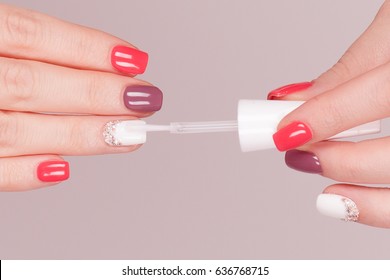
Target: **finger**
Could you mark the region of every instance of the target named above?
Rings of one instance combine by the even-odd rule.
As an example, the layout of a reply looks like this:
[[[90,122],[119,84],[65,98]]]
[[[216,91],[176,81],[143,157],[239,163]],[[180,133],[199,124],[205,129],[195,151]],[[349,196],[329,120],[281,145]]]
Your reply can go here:
[[[325,189],[324,193],[318,196],[317,201],[317,208],[319,212],[327,216],[340,219],[347,221],[353,221],[372,226],[386,228],[390,228],[390,189],[384,188],[379,188],[340,184],[331,186]]]
[[[79,155],[89,155],[113,153],[121,153],[133,151],[146,141],[146,131],[138,128],[145,123],[140,120],[132,119],[128,117],[119,117],[116,120],[111,117],[95,116],[74,116],[48,115],[28,113],[23,113],[2,111],[0,114],[0,157],[42,154]]]
[[[0,55],[10,57],[36,60],[77,68],[113,72],[119,72],[131,75],[140,74],[145,71],[148,59],[147,53],[138,50],[130,44],[106,33],[62,21],[49,16],[32,11],[1,4],[0,7],[0,26],[2,26],[2,31],[0,34]]]
[[[350,128],[369,122],[387,117],[390,113],[390,83],[388,82],[390,77],[390,63],[378,67],[365,74],[353,79],[348,82],[343,84],[332,90],[319,95],[309,100],[288,115],[279,123],[278,130],[274,135],[275,144],[279,150],[287,150],[295,148],[307,143],[317,142],[328,138]]]
[[[325,91],[330,90],[343,83],[349,80],[390,61],[390,20],[389,16],[390,10],[390,1],[385,1],[372,23],[366,30],[348,49],[335,65],[328,70],[313,81],[296,84],[287,85],[272,91],[268,94],[268,99],[299,100],[307,100]]]
[[[136,79],[113,74],[94,71],[84,71],[33,61],[4,58],[0,58],[0,108],[7,110],[42,112],[81,113],[103,115],[123,115],[127,114],[142,117],[149,115],[153,112],[160,110],[162,103],[162,92],[157,88]]]
[[[320,174],[324,176],[338,181],[358,183],[390,183],[390,159],[388,156],[390,153],[390,137],[362,141],[357,143],[351,142],[340,142],[328,141],[316,143],[308,146],[303,150],[291,150],[286,152],[285,157],[285,161],[288,166],[296,170],[304,172]]]
[[[55,155],[39,155],[35,156],[27,156],[7,158],[0,158],[0,191],[23,191],[41,188],[55,185],[69,178],[69,164],[60,157]]]

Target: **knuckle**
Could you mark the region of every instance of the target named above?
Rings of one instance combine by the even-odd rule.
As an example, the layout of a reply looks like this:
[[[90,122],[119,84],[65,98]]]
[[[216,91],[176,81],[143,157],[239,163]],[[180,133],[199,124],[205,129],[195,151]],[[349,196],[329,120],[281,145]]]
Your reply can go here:
[[[41,42],[43,33],[40,21],[32,15],[30,14],[12,10],[13,11],[8,11],[4,17],[4,24],[3,35],[6,42],[15,49],[22,51],[30,48],[40,42]]]
[[[386,87],[380,88],[380,85],[373,85],[378,88],[376,89],[372,89],[372,93],[374,93],[370,95],[370,101],[367,105],[369,110],[375,111],[379,113],[380,112],[384,112],[389,113],[390,111],[390,94],[377,94],[384,88],[389,88],[388,86]]]
[[[88,79],[87,83],[85,84],[87,88],[85,89],[86,93],[86,95],[84,95],[86,100],[83,100],[83,102],[89,110],[91,112],[97,112],[102,109],[101,108],[101,104],[106,104],[101,102],[105,95],[101,93],[105,91],[104,90],[101,85],[101,80],[95,75],[91,75]]]
[[[328,70],[327,75],[330,75],[336,80],[340,83],[350,78],[353,74],[354,65],[357,65],[358,61],[357,59],[351,50],[347,50],[344,54],[331,69]]]
[[[330,131],[332,132],[341,130],[344,122],[345,122],[345,114],[338,105],[331,102],[323,102],[322,97],[320,96],[316,96],[312,98],[314,103],[315,101],[318,105],[314,105],[318,110],[316,114],[318,117],[314,116],[318,123],[315,127],[320,127],[322,131]]]
[[[388,92],[384,92],[383,89],[387,89],[390,88],[390,64],[386,64],[386,75],[384,79],[376,80],[375,83],[370,84],[372,88],[369,90],[373,93],[370,96],[370,101],[368,105],[370,105],[372,110],[376,110],[380,112],[390,112],[390,95]]]
[[[76,56],[77,61],[79,61],[84,64],[91,61],[95,61],[96,64],[96,57],[97,53],[95,52],[96,48],[97,47],[93,45],[94,41],[94,40],[91,39],[89,35],[85,34],[79,34],[78,38],[77,38],[73,41],[73,45],[72,47],[77,50],[77,52],[72,54],[72,55]]]
[[[17,123],[16,119],[12,117],[10,113],[5,111],[0,111],[0,141],[1,153],[2,155],[7,153],[7,152],[12,146],[15,141],[15,137],[17,137],[18,128],[17,127]]]
[[[21,165],[11,161],[6,162],[8,163],[4,163],[0,165],[0,189],[3,191],[14,191],[19,189],[20,187],[20,182],[21,182],[23,178],[21,178],[22,176],[21,172],[16,172],[21,169]]]
[[[71,121],[67,127],[68,131],[68,137],[63,137],[63,133],[61,137],[64,141],[63,146],[65,147],[69,147],[72,152],[74,153],[91,149],[91,145],[88,141],[89,130],[88,125],[81,121]]]
[[[342,174],[341,172],[343,178],[339,178],[341,179],[345,179],[351,181],[355,180],[362,177],[362,173],[363,175],[366,171],[367,166],[366,168],[363,163],[365,161],[357,160],[351,160],[352,156],[351,158],[350,156],[350,160],[341,160],[340,162],[342,166],[339,168],[342,170]],[[351,144],[354,145],[355,143]]]
[[[1,99],[3,100],[3,104],[7,104],[11,106],[17,103],[30,100],[33,94],[34,88],[35,74],[31,66],[26,63],[20,62],[15,60],[11,60],[8,62],[3,64],[0,68],[0,79],[2,83],[3,95],[2,93]]]
[[[364,153],[358,153],[361,149],[361,143],[355,142],[340,142],[336,145],[332,145],[332,150],[330,150],[330,157],[332,161],[328,161],[326,165],[326,176],[334,180],[348,182],[353,183],[359,182],[363,178],[367,176],[370,170],[375,170],[377,167],[374,162],[368,162],[365,157]]]
[[[81,143],[82,145],[82,141],[81,139],[83,138],[82,133],[83,131],[79,122],[73,122],[68,125],[69,134],[69,138],[70,138],[67,142],[69,143],[64,143],[64,145],[68,144],[69,145],[72,147],[80,147]]]

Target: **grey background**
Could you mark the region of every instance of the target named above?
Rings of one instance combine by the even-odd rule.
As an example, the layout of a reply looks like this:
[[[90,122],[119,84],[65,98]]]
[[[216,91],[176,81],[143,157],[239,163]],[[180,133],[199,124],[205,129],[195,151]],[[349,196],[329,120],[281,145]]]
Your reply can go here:
[[[388,258],[390,254],[390,235],[388,231],[356,224],[349,224],[321,216],[315,209],[316,196],[332,181],[322,177],[295,172],[284,165],[284,154],[274,151],[268,151],[244,154],[240,152],[237,136],[233,133],[214,135],[181,135],[154,134],[142,149],[130,154],[67,158],[71,164],[71,179],[56,187],[22,193],[0,193],[0,258],[23,259],[47,258],[52,259],[298,259],[365,259]],[[83,0],[51,1],[11,0],[6,2],[40,11],[63,19],[109,32],[133,43],[150,54],[150,63],[146,74],[139,77],[158,85],[166,93],[163,110],[151,118],[150,122],[163,124],[172,121],[218,120],[234,119],[237,100],[241,98],[266,98],[267,92],[276,87],[293,82],[311,80],[334,63],[372,20],[382,1],[359,1],[353,0],[331,1],[278,0],[268,1],[101,1]],[[385,122],[385,133],[390,126]]]

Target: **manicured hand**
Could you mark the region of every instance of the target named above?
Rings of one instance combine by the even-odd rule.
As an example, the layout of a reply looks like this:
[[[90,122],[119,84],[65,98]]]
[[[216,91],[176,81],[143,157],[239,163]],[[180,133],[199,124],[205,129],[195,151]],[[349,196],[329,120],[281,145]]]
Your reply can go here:
[[[145,71],[149,55],[120,39],[100,31],[65,22],[42,14],[1,4],[0,11],[0,191],[16,191],[34,189],[55,184],[69,178],[69,164],[58,155],[87,155],[130,152],[134,150],[145,141],[144,135],[131,132],[131,125],[140,121],[134,119],[148,116],[162,107],[162,92],[157,88],[145,82],[135,79],[134,76]]]
[[[379,183],[390,183],[390,137],[363,141],[358,143],[329,141],[323,140],[355,126],[390,116],[390,1],[386,1],[373,22],[369,27],[347,51],[341,59],[329,70],[313,81],[289,85],[275,90],[269,93],[268,98],[282,100],[307,100],[307,102],[288,115],[280,122],[278,130],[274,136],[275,144],[280,151],[287,151],[285,158],[287,165],[292,168],[300,171],[319,174],[338,181],[362,184]],[[390,190],[386,188],[378,188],[346,184],[336,184],[325,189],[323,194],[318,197],[317,206],[320,212],[333,217],[379,227],[390,227]]]

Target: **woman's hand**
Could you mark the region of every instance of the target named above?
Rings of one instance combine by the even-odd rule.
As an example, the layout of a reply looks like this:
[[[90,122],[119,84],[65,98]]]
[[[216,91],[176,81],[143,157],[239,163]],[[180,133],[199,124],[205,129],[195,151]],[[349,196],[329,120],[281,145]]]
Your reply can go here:
[[[335,180],[354,183],[390,183],[390,137],[363,141],[358,143],[346,142],[322,141],[338,133],[361,124],[384,118],[390,116],[390,1],[386,1],[371,25],[347,51],[337,64],[314,81],[286,86],[275,90],[269,93],[268,99],[297,100],[307,100],[307,102],[285,117],[280,123],[277,131],[274,135],[275,145],[282,151],[287,151],[285,158],[287,165],[292,168],[304,172],[317,173]],[[334,217],[379,227],[390,227],[390,190],[386,188],[377,188],[343,184],[337,184],[327,188],[317,199],[317,208],[324,214]]]
[[[136,80],[133,76],[144,73],[149,56],[128,43],[106,33],[69,23],[38,13],[0,4],[0,11],[0,99],[0,191],[16,191],[34,189],[55,184],[69,178],[69,165],[59,155],[86,155],[131,152],[144,142],[144,134],[128,133],[127,128],[138,121],[122,121],[145,117],[159,110],[162,104],[162,94],[159,89],[145,82]]]

